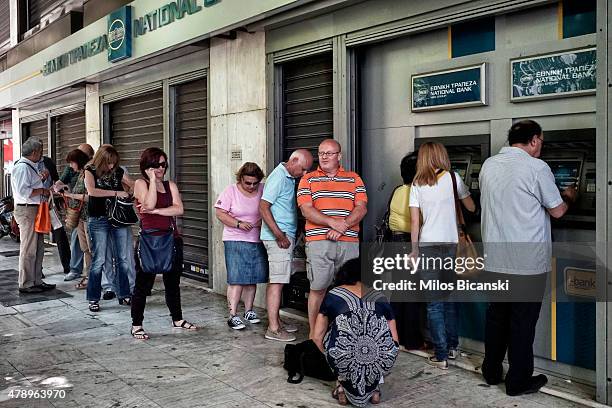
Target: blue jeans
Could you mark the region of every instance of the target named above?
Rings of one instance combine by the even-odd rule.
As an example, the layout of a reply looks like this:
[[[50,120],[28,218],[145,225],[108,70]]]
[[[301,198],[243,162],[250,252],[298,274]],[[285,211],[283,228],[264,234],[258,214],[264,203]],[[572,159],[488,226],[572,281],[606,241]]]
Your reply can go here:
[[[434,348],[435,357],[440,361],[445,361],[448,357],[448,350],[458,348],[458,323],[459,303],[451,302],[431,302],[427,304],[427,312],[430,332]]]
[[[91,242],[92,260],[92,264],[90,270],[87,291],[87,300],[92,301],[99,301],[101,296],[101,282],[103,270],[106,262],[107,247],[111,246],[116,262],[116,275],[114,279],[114,284],[119,298],[130,298],[130,287],[129,282],[130,266],[128,242],[128,235],[132,234],[129,227],[116,228],[110,225],[106,216],[101,217],[89,217],[88,222],[88,230]]]
[[[71,235],[70,246],[71,252],[70,271],[71,273],[82,274],[83,272],[84,255],[82,251],[79,243],[78,238],[77,228],[73,228]]]
[[[116,276],[116,268],[114,264],[116,256],[114,255],[112,246],[107,246],[106,258],[101,281],[103,291],[111,291],[116,292],[115,286]],[[128,236],[127,246],[128,244],[128,252],[129,266],[130,266],[128,278],[130,287],[130,293],[134,293],[135,279],[135,263],[133,250],[134,246],[131,232]]]

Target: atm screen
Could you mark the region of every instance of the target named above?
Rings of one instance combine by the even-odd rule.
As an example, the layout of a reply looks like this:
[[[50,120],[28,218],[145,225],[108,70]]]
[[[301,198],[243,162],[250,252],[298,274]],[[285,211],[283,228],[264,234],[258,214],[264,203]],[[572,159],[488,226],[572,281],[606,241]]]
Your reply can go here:
[[[459,175],[465,182],[469,163],[467,162],[452,162],[451,165],[452,170],[459,174]]]
[[[547,161],[551,169],[554,176],[557,187],[562,190],[571,185],[578,183],[581,165],[582,161],[566,160],[560,161]]]

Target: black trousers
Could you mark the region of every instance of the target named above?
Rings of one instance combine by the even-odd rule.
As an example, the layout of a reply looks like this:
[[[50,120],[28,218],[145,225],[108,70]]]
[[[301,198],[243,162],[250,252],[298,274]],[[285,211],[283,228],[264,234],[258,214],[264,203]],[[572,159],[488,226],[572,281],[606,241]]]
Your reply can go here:
[[[146,304],[146,297],[151,294],[151,290],[154,284],[156,275],[143,272],[137,265],[134,292],[131,299],[132,303],[131,309],[132,323],[135,326],[141,326],[144,318],[144,312]],[[177,321],[182,320],[182,313],[180,295],[180,271],[173,271],[168,273],[163,274],[163,279],[165,290],[165,300],[173,321]]]
[[[57,245],[58,252],[61,263],[66,274],[70,272],[71,251],[70,246],[70,242],[68,238],[64,227],[62,227],[52,231],[53,239]]]
[[[488,382],[500,382],[504,373],[502,364],[507,350],[509,367],[505,380],[507,392],[521,391],[529,387],[534,367],[533,346],[536,324],[538,320],[542,302],[532,302],[516,303],[505,302],[501,303],[490,303],[486,313],[485,344],[485,357],[482,367],[483,375]]]

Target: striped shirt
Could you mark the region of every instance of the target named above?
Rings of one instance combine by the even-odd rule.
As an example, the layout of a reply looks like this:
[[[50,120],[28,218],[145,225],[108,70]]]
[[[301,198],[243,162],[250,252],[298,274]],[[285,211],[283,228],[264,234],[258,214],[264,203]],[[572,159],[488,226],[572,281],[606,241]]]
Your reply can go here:
[[[302,177],[297,192],[297,202],[299,207],[307,203],[312,203],[313,207],[323,214],[336,218],[345,218],[351,214],[357,202],[367,202],[367,196],[365,186],[359,175],[355,172],[347,171],[340,167],[338,173],[333,177],[329,177],[319,168],[315,171],[311,172]],[[326,240],[330,227],[315,224],[307,219],[306,224],[306,241],[315,241]],[[358,242],[359,224],[348,229],[339,241]]]

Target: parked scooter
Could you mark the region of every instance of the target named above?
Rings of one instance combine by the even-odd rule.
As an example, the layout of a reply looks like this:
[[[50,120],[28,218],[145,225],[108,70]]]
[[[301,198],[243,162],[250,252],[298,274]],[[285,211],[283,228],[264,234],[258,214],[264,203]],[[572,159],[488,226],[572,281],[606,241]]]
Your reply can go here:
[[[9,235],[15,242],[19,242],[20,239],[19,228],[15,220],[13,215],[14,207],[14,201],[12,196],[8,196],[0,199],[0,238]]]

